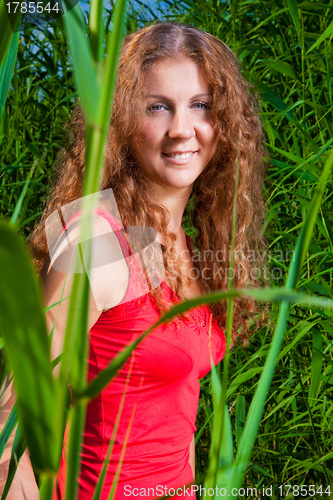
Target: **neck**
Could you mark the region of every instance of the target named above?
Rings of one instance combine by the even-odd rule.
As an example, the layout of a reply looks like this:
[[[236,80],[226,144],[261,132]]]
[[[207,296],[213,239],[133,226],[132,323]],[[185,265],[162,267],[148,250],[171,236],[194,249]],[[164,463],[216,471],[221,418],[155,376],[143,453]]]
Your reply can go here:
[[[170,215],[170,220],[168,226],[171,231],[178,235],[182,232],[181,229],[182,220],[186,205],[191,194],[192,186],[189,186],[185,188],[176,190],[171,188],[169,189],[162,188],[162,186],[154,186],[154,200],[161,205],[163,205],[168,211]]]

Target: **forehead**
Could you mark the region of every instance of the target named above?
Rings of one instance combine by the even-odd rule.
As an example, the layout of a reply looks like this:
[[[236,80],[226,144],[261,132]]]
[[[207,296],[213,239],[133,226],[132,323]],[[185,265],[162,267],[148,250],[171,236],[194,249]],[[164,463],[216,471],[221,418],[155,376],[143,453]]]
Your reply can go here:
[[[170,96],[174,97],[179,94],[194,94],[209,93],[210,89],[208,81],[198,64],[193,59],[186,57],[180,57],[175,59],[168,58],[160,60],[147,69],[144,74],[144,78],[147,95],[156,95],[168,93]]]

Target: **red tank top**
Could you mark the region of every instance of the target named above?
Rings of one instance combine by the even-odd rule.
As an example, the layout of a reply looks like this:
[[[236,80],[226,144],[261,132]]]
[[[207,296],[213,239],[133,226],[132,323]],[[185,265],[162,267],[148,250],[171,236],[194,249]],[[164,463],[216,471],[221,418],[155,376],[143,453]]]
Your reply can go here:
[[[91,500],[104,462],[124,391],[125,399],[102,493],[101,500],[107,500],[117,469],[127,430],[130,426],[129,435],[115,494],[115,500],[127,498],[159,498],[179,487],[177,500],[190,497],[181,487],[194,481],[189,459],[189,448],[194,434],[200,389],[199,380],[209,372],[211,367],[210,348],[215,365],[221,361],[225,352],[225,336],[206,305],[191,309],[190,322],[177,317],[171,324],[158,327],[142,341],[117,375],[98,397],[88,404],[81,459],[81,471],[79,479],[79,500]],[[101,315],[89,333],[88,381],[92,379],[123,349],[160,318],[154,302],[148,293],[138,298],[131,299],[135,286],[135,269],[126,239],[122,236],[120,224],[105,211],[98,209],[97,213],[107,219],[118,239],[128,263],[130,272],[129,284],[125,296],[119,304]],[[65,453],[63,449],[56,496],[57,500],[64,499],[66,470]],[[175,303],[179,302],[179,297],[162,281],[161,286],[165,297]],[[187,243],[191,250],[191,241],[187,236]]]

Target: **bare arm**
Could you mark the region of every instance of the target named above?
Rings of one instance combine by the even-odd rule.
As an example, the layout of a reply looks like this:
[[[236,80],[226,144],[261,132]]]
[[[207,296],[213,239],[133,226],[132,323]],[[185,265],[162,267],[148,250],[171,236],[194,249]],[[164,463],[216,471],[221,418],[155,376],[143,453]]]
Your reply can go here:
[[[30,461],[27,449],[20,460],[15,476],[15,477],[7,497],[7,500],[24,500],[24,496],[22,490],[21,482],[24,483],[25,496],[30,500],[39,500],[39,493]],[[15,403],[15,396],[12,382],[10,384],[4,393],[1,399],[0,430],[4,426]],[[6,483],[8,470],[13,442],[14,441],[15,431],[10,437],[1,459],[0,470],[0,493],[2,493]]]
[[[193,434],[193,438],[190,445],[189,462],[191,466],[193,474],[193,478],[195,478],[195,438]]]

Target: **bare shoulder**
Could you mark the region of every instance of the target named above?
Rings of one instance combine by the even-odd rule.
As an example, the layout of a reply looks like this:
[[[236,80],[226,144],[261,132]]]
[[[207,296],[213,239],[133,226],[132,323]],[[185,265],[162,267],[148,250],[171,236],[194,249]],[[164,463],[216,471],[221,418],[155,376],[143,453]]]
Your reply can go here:
[[[57,240],[40,274],[42,285],[45,305],[49,307],[61,301],[60,305],[53,307],[46,313],[46,317],[49,331],[57,320],[56,335],[59,339],[59,345],[56,349],[54,355],[61,352],[62,339],[70,302],[71,289],[75,272],[87,272],[90,285],[89,316],[89,329],[93,326],[103,311],[111,308],[118,304],[126,293],[129,277],[129,271],[127,262],[118,239],[120,234],[115,234],[109,223],[103,216],[95,215],[91,231],[91,238],[87,240],[82,239],[80,235],[80,223],[81,217],[77,217],[69,223]],[[79,246],[82,251],[83,260],[77,268],[76,258]],[[91,254],[89,259],[88,252],[91,247]]]

